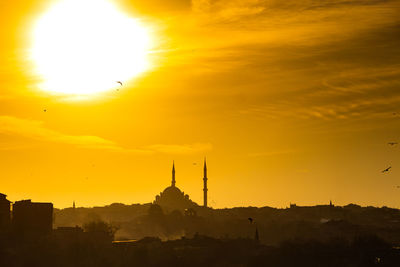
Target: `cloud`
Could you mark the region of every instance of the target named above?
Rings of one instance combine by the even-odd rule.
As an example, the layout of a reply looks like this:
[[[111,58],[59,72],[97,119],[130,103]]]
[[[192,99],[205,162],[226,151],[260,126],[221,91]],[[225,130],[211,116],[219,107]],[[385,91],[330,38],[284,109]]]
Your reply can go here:
[[[152,16],[169,15],[178,14],[183,12],[187,12],[191,10],[191,0],[171,0],[167,1],[163,0],[148,0],[144,1],[136,0],[116,0],[126,8],[128,8],[141,15],[143,14]]]
[[[24,119],[14,117],[10,116],[0,116],[0,133],[5,135],[18,136],[32,139],[40,141],[44,141],[76,145],[80,147],[103,148],[112,149],[117,147],[115,143],[109,140],[104,139],[100,137],[88,135],[77,136],[64,134],[57,131],[46,128],[41,121]]]
[[[175,144],[166,145],[164,144],[158,144],[146,146],[139,148],[129,148],[123,147],[112,141],[93,135],[70,135],[46,128],[42,121],[23,119],[10,116],[0,116],[0,134],[31,139],[38,141],[48,142],[72,145],[80,148],[109,150],[110,151],[125,153],[132,153],[136,154],[149,155],[157,153],[174,154],[193,154],[207,151],[212,149],[212,145],[208,143],[198,143],[181,145]],[[28,146],[32,146],[32,142],[26,146],[16,145],[8,143],[2,143],[0,146],[2,150],[8,150],[25,148]]]
[[[279,0],[193,0],[193,10],[197,12],[221,14],[229,14],[233,17],[237,18],[242,17],[247,17],[250,15],[267,14],[280,13],[284,12],[284,14],[304,12],[311,11],[316,11],[320,12],[325,10],[344,9],[348,9],[354,7],[366,7],[380,5],[384,5],[388,3],[396,3],[396,0],[383,1],[379,0],[372,0],[368,1],[358,0],[307,0],[300,1],[294,0],[283,1]]]
[[[199,27],[208,28],[211,34],[218,33],[221,37],[215,41],[203,42],[209,45],[202,55],[206,60],[196,64],[202,74],[199,83],[203,88],[207,88],[203,83],[210,81],[218,87],[216,98],[232,99],[240,97],[241,101],[234,102],[235,108],[234,113],[240,112],[245,118],[282,120],[287,122],[297,120],[334,121],[375,119],[386,118],[400,105],[400,65],[400,16],[400,1],[396,0],[381,1],[341,0],[278,1],[272,0],[195,0],[193,6],[194,11],[199,17]],[[379,122],[372,125],[380,126]]]
[[[387,98],[383,96],[374,98],[349,101],[345,101],[334,103],[313,104],[299,103],[294,106],[292,102],[280,103],[276,103],[268,105],[253,106],[239,111],[240,114],[249,117],[263,119],[271,119],[276,120],[285,118],[286,119],[298,119],[302,120],[315,119],[319,119],[328,121],[337,120],[387,118],[393,117],[392,113],[397,111],[400,104],[400,96]]]
[[[325,61],[340,60],[352,62],[379,60],[389,62],[395,60],[381,57],[398,52],[397,43],[400,38],[398,28],[400,19],[398,15],[400,11],[399,0],[382,1],[378,0],[366,1],[356,0],[352,1],[338,0],[282,1],[266,0],[193,0],[192,8],[193,12],[174,21],[168,21],[170,43],[170,48],[178,48],[167,53],[168,61],[164,64],[181,64],[192,73],[198,74],[217,75],[235,72],[240,75],[237,79],[248,79],[253,81],[259,77],[265,78],[267,72],[282,71],[292,71],[306,66],[310,68],[316,63],[315,69],[323,70]],[[254,73],[254,76],[242,77],[242,73]],[[331,66],[332,72],[338,66]]]
[[[373,64],[361,64],[354,62],[354,63],[343,67],[338,70],[331,70],[330,72],[321,74],[314,68],[306,69],[302,75],[307,76],[312,73],[314,78],[310,84],[309,80],[305,86],[298,85],[297,90],[293,91],[282,92],[280,96],[275,96],[274,100],[266,102],[262,100],[241,109],[238,112],[244,116],[261,119],[270,119],[274,120],[283,119],[293,119],[302,120],[315,119],[328,121],[339,120],[357,120],[391,118],[393,112],[397,112],[400,101],[400,93],[397,89],[400,85],[400,66],[397,64],[385,64],[381,65],[378,61],[375,66],[370,66]],[[314,59],[307,59],[312,62]]]

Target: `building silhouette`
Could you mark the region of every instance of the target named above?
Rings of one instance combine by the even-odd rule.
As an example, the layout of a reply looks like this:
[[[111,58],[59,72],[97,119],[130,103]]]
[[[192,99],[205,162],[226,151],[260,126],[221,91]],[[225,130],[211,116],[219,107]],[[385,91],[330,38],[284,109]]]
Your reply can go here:
[[[53,203],[41,203],[31,202],[31,200],[20,200],[22,201],[17,201],[13,204],[12,219],[12,224],[14,232],[19,235],[26,237],[31,236],[38,236],[47,234],[52,231],[53,219]]]
[[[172,172],[172,177],[171,186],[165,188],[163,192],[156,196],[154,203],[162,207],[163,210],[169,212],[175,210],[179,210],[183,211],[193,209],[191,208],[199,207],[199,205],[190,199],[189,195],[180,190],[176,185],[175,170],[175,165],[173,161]],[[204,186],[203,190],[204,194],[204,207],[207,207],[207,190],[208,192],[207,183],[207,170],[206,161],[204,161],[204,178],[203,176]]]
[[[1,194],[0,192],[0,232],[4,232],[8,230],[10,226],[11,222],[10,209],[10,203],[12,202],[7,199],[5,194]]]

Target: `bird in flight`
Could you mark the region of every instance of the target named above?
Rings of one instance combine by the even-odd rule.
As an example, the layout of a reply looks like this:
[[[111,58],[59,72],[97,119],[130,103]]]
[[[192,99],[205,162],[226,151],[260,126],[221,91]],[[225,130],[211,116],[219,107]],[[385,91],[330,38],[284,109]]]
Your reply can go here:
[[[396,142],[389,142],[388,144],[392,146],[395,145],[399,144]]]
[[[42,110],[45,112],[47,112],[47,109]]]
[[[122,86],[123,86],[123,83],[120,81],[115,81],[118,83]]]
[[[389,167],[382,171],[382,173],[388,172],[391,168],[391,166],[389,166]]]

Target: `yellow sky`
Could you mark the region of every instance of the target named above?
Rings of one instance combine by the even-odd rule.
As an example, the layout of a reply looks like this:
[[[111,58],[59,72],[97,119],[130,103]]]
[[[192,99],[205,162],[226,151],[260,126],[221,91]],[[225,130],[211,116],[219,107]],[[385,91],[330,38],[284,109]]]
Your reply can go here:
[[[400,114],[400,91],[400,1],[327,0],[285,1],[263,0],[211,0],[139,1],[117,0],[113,3],[129,16],[140,20],[154,38],[149,56],[151,68],[126,84],[120,91],[111,91],[82,99],[46,93],[38,88],[41,79],[34,73],[29,57],[32,25],[56,0],[18,0],[2,2],[0,10],[0,61],[0,192],[7,194],[12,201],[28,198],[38,201],[53,201],[56,207],[71,206],[74,199],[79,207],[114,203],[141,203],[153,201],[156,194],[170,184],[172,159],[176,161],[176,184],[195,201],[202,204],[202,159],[207,156],[209,172],[209,203],[215,207],[248,206],[265,206],[286,207],[290,202],[305,205],[333,202],[340,205],[351,203],[370,205],[400,207],[400,148],[387,146],[388,141],[400,142]],[[391,173],[381,174],[387,166],[392,166]]]

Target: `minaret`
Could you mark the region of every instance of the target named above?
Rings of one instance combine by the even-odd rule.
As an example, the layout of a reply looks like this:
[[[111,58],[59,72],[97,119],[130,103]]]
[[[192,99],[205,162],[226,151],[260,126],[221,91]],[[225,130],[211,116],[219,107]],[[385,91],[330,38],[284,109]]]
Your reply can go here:
[[[174,187],[175,187],[175,182],[176,184],[175,177],[175,171],[174,162],[173,160],[172,175],[172,181],[171,186]]]
[[[207,193],[208,191],[207,186],[207,182],[208,178],[207,177],[207,173],[206,158],[204,160],[204,175],[203,179],[204,183],[203,189],[204,195],[204,201],[203,199],[204,203],[203,206],[206,207],[207,207]]]

